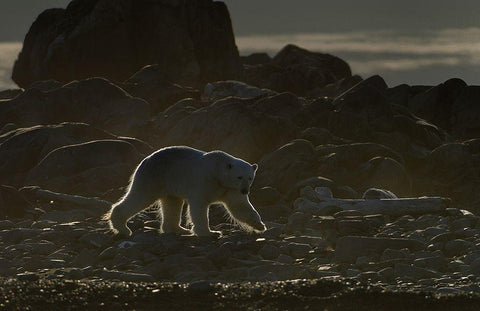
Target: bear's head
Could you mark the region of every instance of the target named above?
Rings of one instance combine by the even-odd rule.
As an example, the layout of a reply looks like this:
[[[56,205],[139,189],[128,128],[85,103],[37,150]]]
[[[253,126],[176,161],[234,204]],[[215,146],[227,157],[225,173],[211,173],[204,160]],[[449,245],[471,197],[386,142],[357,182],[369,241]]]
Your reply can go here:
[[[259,165],[255,164],[251,164],[243,160],[231,157],[229,157],[220,162],[220,167],[221,165],[219,180],[222,185],[227,188],[237,190],[242,194],[246,195],[250,192],[250,188],[255,176],[256,171]]]

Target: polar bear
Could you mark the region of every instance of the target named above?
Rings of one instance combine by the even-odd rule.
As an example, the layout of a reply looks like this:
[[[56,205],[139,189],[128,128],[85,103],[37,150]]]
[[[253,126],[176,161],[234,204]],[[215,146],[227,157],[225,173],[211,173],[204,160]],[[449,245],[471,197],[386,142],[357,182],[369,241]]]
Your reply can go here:
[[[131,231],[126,224],[129,219],[155,202],[159,203],[162,222],[160,230],[165,233],[191,234],[192,232],[181,226],[182,205],[187,201],[189,208],[189,214],[193,227],[193,233],[198,236],[219,236],[220,233],[209,229],[208,209],[211,204],[222,203],[226,208],[231,217],[244,228],[250,231],[262,232],[266,228],[260,216],[250,202],[248,196],[258,165],[252,164],[221,151],[206,152],[184,146],[174,146],[161,149],[146,157],[137,167],[132,176],[126,193],[117,203],[113,204],[111,209],[103,219],[108,220],[110,227],[114,232],[127,236],[131,236]]]

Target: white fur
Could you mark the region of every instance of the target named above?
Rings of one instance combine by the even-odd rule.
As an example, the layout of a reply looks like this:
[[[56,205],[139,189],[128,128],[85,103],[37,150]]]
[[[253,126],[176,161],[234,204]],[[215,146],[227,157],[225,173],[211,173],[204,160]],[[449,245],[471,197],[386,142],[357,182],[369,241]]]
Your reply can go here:
[[[223,203],[233,218],[251,230],[264,231],[265,227],[258,213],[249,201],[248,194],[255,175],[257,166],[220,151],[206,152],[183,146],[176,146],[161,149],[144,159],[137,167],[132,176],[128,191],[122,199],[113,205],[110,211],[105,216],[114,232],[129,236],[132,232],[127,226],[127,220],[159,200],[162,217],[161,232],[171,232],[179,234],[186,234],[192,232],[180,226],[183,202],[188,202],[190,216],[193,226],[193,233],[199,236],[216,235],[220,234],[209,230],[208,207],[214,203]]]

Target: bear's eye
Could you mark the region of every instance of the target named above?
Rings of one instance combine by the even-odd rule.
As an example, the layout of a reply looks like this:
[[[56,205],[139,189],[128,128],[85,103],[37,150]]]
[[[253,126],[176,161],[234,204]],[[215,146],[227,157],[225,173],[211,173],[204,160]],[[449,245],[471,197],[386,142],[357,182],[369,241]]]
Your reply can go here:
[[[242,176],[238,176],[237,179],[242,179]]]

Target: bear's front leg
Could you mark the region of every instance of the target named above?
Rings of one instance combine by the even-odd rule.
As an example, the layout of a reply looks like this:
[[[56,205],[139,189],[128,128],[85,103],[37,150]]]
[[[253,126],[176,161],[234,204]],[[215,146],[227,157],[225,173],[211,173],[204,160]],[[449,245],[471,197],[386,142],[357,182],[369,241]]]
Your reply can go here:
[[[217,231],[212,231],[209,229],[209,225],[208,212],[209,204],[202,200],[189,200],[190,214],[193,225],[193,231],[195,235],[202,237],[208,236],[217,238],[221,236],[221,232]]]

